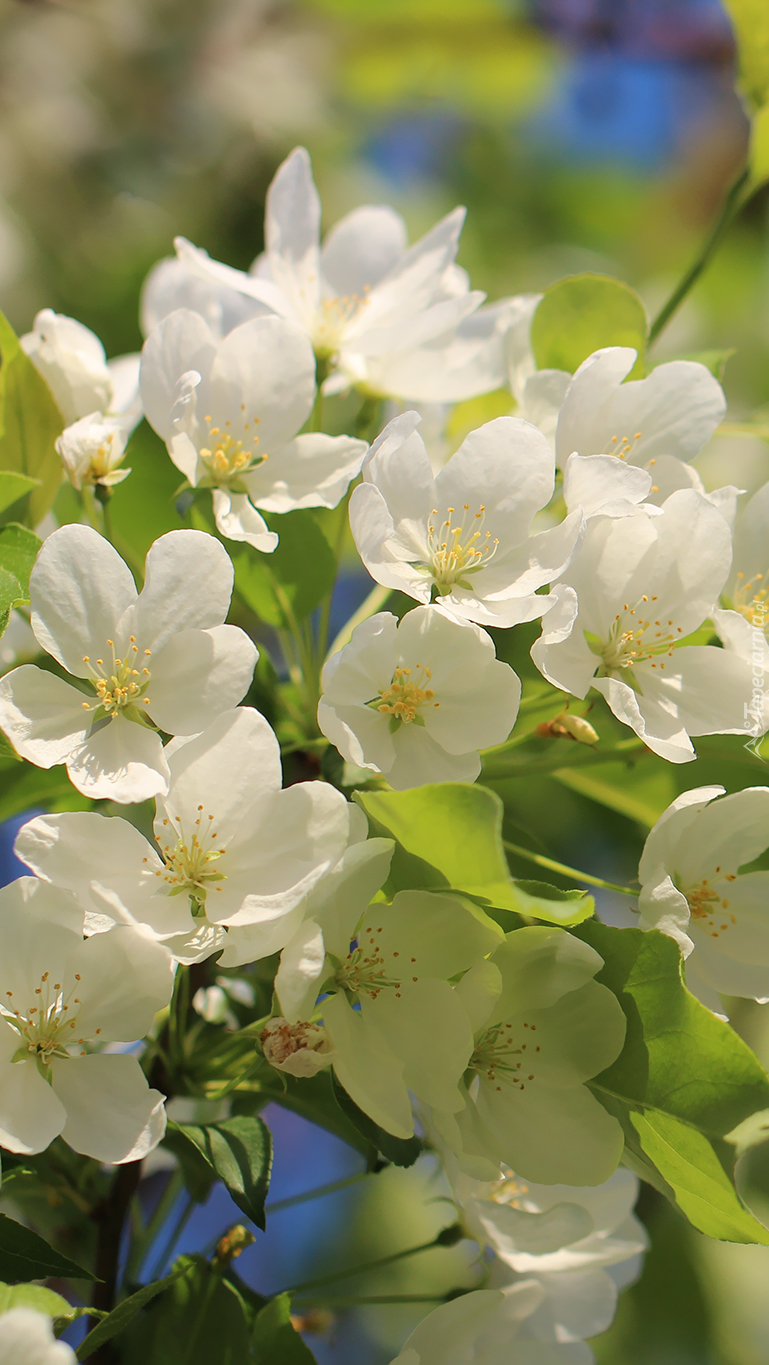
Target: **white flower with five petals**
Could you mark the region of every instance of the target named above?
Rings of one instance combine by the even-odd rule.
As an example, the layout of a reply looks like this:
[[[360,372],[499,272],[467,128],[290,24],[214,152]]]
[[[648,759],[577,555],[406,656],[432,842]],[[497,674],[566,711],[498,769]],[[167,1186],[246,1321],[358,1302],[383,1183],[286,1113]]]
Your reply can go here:
[[[126,925],[83,940],[84,914],[74,896],[32,877],[22,877],[0,891],[0,1145],[18,1154],[44,1151],[59,1134],[77,1151],[108,1164],[139,1160],[156,1146],[166,1129],[163,1096],[149,1087],[136,1057],[123,1053],[101,1052],[103,1043],[138,1041],[152,1028],[155,1013],[169,1002],[173,985],[173,961],[162,946]]]
[[[475,1290],[443,1304],[427,1315],[411,1334],[392,1365],[508,1365],[592,1365],[595,1357],[585,1342],[558,1344],[533,1340],[526,1333],[527,1322],[544,1298],[543,1287],[535,1280],[526,1280],[505,1291],[494,1289]]]
[[[244,322],[220,341],[200,314],[180,309],[164,319],[146,340],[142,356],[141,389],[148,420],[166,443],[171,458],[193,487],[212,487],[217,528],[226,538],[248,542],[261,551],[271,552],[279,542],[256,508],[281,514],[300,507],[335,507],[360,469],[367,443],[347,436],[332,437],[318,432],[297,433],[311,413],[315,394],[315,363],[311,346],[299,326],[280,317],[261,317]]]
[[[686,762],[696,757],[690,735],[746,732],[745,708],[750,698],[749,664],[735,652],[706,645],[680,645],[711,616],[728,572],[731,556],[731,534],[723,515],[702,495],[690,489],[674,492],[659,509],[639,506],[633,514],[617,518],[599,514],[589,519],[582,547],[554,592],[558,602],[545,619],[542,635],[532,648],[532,658],[550,682],[582,699],[592,686],[603,694],[615,715],[634,730],[653,751],[672,762]]]
[[[440,606],[422,606],[407,613],[400,622],[390,613],[379,613],[357,626],[349,643],[325,664],[318,715],[319,727],[350,763],[383,773],[396,790],[441,781],[475,781],[481,766],[478,750],[506,740],[513,728],[520,698],[520,682],[510,666],[496,659],[493,642],[483,630],[444,611]]]
[[[536,591],[564,573],[583,529],[582,512],[574,511],[561,524],[532,535],[529,530],[533,516],[549,502],[554,488],[554,460],[549,444],[535,427],[515,417],[501,417],[472,432],[434,478],[423,441],[417,431],[418,413],[407,413],[391,421],[374,444],[363,466],[363,482],[354,490],[350,504],[350,524],[359,553],[374,580],[427,604],[433,595],[452,614],[481,624],[507,627],[540,617],[557,599]]]
[[[172,531],[155,542],[147,555],[144,588],[138,595],[129,569],[111,545],[88,526],[67,525],[54,532],[43,544],[30,578],[31,625],[39,645],[85,686],[80,690],[51,672],[29,664],[16,668],[0,680],[0,726],[22,756],[43,769],[65,762],[70,780],[84,795],[126,803],[143,800],[167,790],[169,771],[159,731],[192,735],[202,730],[214,717],[238,704],[250,684],[257,652],[249,637],[237,627],[224,625],[232,590],[233,568],[223,546],[213,537],[194,530]]]
[[[67,427],[56,440],[55,445],[70,483],[79,490],[86,486],[111,487],[121,482],[130,474],[132,470],[118,468],[124,456],[127,437],[124,424],[120,418],[106,417],[100,412],[93,412]]]
[[[38,816],[20,829],[15,852],[39,876],[76,894],[88,911],[87,929],[100,931],[114,921],[138,925],[165,943],[175,959],[189,964],[222,950],[221,965],[232,966],[262,958],[281,949],[303,920],[305,898],[320,879],[337,865],[350,842],[366,838],[366,817],[326,782],[297,783],[283,790],[278,740],[262,715],[245,706],[224,714],[199,736],[171,741],[165,751],[169,772],[169,789],[158,803],[154,827],[156,848],[128,821],[84,811]]]
[[[769,998],[769,871],[739,871],[754,860],[769,846],[769,787],[753,787],[725,796],[723,787],[711,786],[683,792],[665,811],[647,837],[639,867],[641,890],[639,898],[640,928],[657,928],[679,942],[685,958],[687,987],[717,1014],[724,1014],[718,993],[755,999],[764,1004]]]

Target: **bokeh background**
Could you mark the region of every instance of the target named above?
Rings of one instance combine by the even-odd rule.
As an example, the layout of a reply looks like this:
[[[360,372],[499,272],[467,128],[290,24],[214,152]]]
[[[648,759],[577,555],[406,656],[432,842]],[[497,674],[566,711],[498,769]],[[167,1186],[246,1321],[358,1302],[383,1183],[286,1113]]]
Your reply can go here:
[[[653,313],[693,255],[745,153],[748,124],[734,90],[734,43],[728,18],[716,0],[187,0],[0,0],[0,305],[19,332],[46,306],[76,316],[100,334],[110,356],[140,347],[138,303],[142,280],[179,232],[235,266],[246,267],[261,248],[264,193],[279,162],[298,141],[310,149],[328,225],[361,202],[389,202],[405,214],[413,239],[459,202],[469,207],[459,260],[491,298],[543,288],[564,274],[596,269],[632,283]],[[769,1360],[769,1249],[708,1242],[652,1193],[643,1193],[640,1209],[653,1237],[643,1276],[623,1297],[614,1328],[593,1343],[600,1365],[762,1365]],[[237,1264],[245,1279],[267,1293],[332,1266],[367,1260],[427,1239],[452,1216],[428,1158],[410,1172],[390,1170],[317,1200],[276,1210],[268,1230]],[[725,376],[732,428],[769,406],[769,244],[766,194],[759,194],[742,214],[717,259],[658,345],[659,356],[734,348]],[[585,807],[563,791],[548,799],[555,856],[631,878],[644,831],[632,815],[602,812],[594,830],[584,830]],[[322,1365],[387,1365],[421,1310],[401,1305],[338,1310],[306,1337]],[[359,1173],[360,1157],[283,1109],[271,1114],[277,1150],[273,1201]],[[428,1254],[338,1287],[338,1294],[441,1293],[473,1279],[468,1244]],[[763,438],[726,428],[697,461],[707,487],[730,481],[752,491],[769,478],[769,451]],[[178,1249],[203,1249],[237,1214],[220,1190],[189,1219]],[[758,1151],[744,1177],[756,1212],[769,1214],[769,1154]],[[761,1007],[744,1008],[735,1021],[767,1062],[769,1033]],[[10,828],[0,829],[0,862],[5,880],[13,876]],[[718,779],[698,761],[695,784]],[[600,909],[610,919],[619,913],[609,897]]]

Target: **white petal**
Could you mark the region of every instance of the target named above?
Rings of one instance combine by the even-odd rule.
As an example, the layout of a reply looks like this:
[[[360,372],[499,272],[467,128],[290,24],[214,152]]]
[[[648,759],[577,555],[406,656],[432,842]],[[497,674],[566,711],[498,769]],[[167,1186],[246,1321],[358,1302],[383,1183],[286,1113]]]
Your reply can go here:
[[[147,419],[162,439],[169,442],[176,432],[173,416],[179,395],[179,381],[187,372],[195,371],[206,381],[216,352],[216,338],[200,313],[185,307],[172,312],[163,319],[147,338],[142,353],[140,376],[141,397]]]
[[[298,317],[309,323],[313,317],[319,298],[320,274],[319,234],[320,228],[320,200],[314,184],[309,155],[303,147],[297,147],[279,168],[268,190],[265,214],[265,240],[272,278],[290,301]]]
[[[64,1108],[38,1070],[33,1060],[10,1063],[10,1053],[5,1056],[8,1043],[14,1052],[19,1044],[19,1035],[6,1024],[1,1022],[3,1059],[0,1065],[0,1144],[9,1151],[20,1153],[33,1153],[44,1151],[63,1129],[66,1117]],[[6,1040],[5,1033],[13,1036]]]
[[[168,532],[153,543],[146,558],[144,587],[128,622],[125,618],[121,625],[126,634],[133,633],[143,649],[158,651],[178,632],[192,628],[207,629],[222,624],[228,611],[234,575],[232,564],[225,549],[214,536],[196,530],[184,529]]]
[[[40,767],[48,768],[65,761],[85,741],[90,725],[90,718],[83,706],[83,694],[53,674],[32,665],[23,665],[0,678],[0,725],[20,755]]]
[[[235,494],[225,488],[214,488],[212,492],[214,513],[217,529],[227,539],[249,543],[256,549],[264,553],[271,553],[276,549],[279,539],[278,534],[271,531],[264,520],[252,504],[247,494]]]
[[[279,287],[268,278],[256,276],[212,260],[204,250],[198,248],[182,237],[175,237],[174,244],[178,259],[192,275],[226,291],[235,291],[257,301],[279,315],[295,319],[296,315],[291,302]]]
[[[307,432],[272,453],[269,459],[244,478],[251,500],[261,509],[282,514],[298,508],[317,507],[336,507],[351,482],[359,473],[368,448],[365,442],[345,436],[329,436],[322,433]]]
[[[315,359],[306,332],[296,324],[274,315],[250,319],[233,330],[220,343],[210,372],[210,413],[220,429],[229,418],[235,430],[244,430],[242,423],[249,423],[248,433],[258,437],[257,452],[269,457],[293,437],[309,416],[315,395]]]
[[[600,512],[606,515],[624,515],[623,508],[628,504],[638,504],[648,496],[652,480],[650,473],[634,465],[630,465],[614,456],[601,454],[585,456],[572,454],[566,462],[564,470],[563,493],[568,511],[580,506],[587,517]]]
[[[206,728],[216,716],[237,706],[250,686],[258,652],[250,638],[238,626],[222,625],[209,630],[181,630],[152,660],[152,674],[149,691],[150,699],[146,709],[158,726],[167,733],[196,734]]]
[[[478,509],[473,504],[484,504],[493,511],[496,526],[502,521],[509,542],[520,539],[528,533],[531,518],[552,496],[554,477],[554,462],[552,450],[540,431],[531,424],[518,417],[501,417],[487,423],[468,435],[458,450],[438,474],[435,481],[436,505],[441,514],[446,507],[460,507],[469,502],[473,513]]]
[[[71,673],[80,677],[91,677],[91,672],[83,656],[95,656],[109,649],[108,639],[117,637],[117,626],[122,614],[136,599],[136,589],[129,569],[110,543],[89,527],[73,523],[60,528],[45,540],[30,576],[31,624],[38,642]]]
[[[314,1006],[326,964],[324,938],[320,926],[313,920],[308,920],[300,925],[293,937],[283,950],[275,978],[274,987],[283,1015],[291,1022],[309,1018]]]
[[[399,992],[384,990],[375,1000],[362,1002],[361,1013],[376,1023],[388,1045],[404,1064],[403,1078],[406,1085],[424,1102],[448,1111],[461,1109],[463,1102],[458,1085],[473,1051],[473,1038],[467,1015],[448,982],[427,978],[415,982],[408,980],[401,983]]]
[[[363,295],[365,289],[376,283],[396,265],[407,246],[408,240],[406,226],[402,217],[388,206],[361,206],[338,221],[326,236],[320,258],[323,275],[334,295],[341,296]]]
[[[266,800],[281,789],[282,773],[278,741],[267,721],[253,708],[242,707],[222,714],[194,738],[172,740],[166,750],[170,773],[170,791],[163,810],[158,808],[156,835],[162,834],[162,816],[181,817],[183,823],[195,822],[200,802],[227,831],[228,840],[233,828],[242,822],[252,829],[257,812],[261,813]]]
[[[164,1097],[156,1090],[150,1089],[137,1059],[125,1054],[94,1054],[53,1062],[53,1089],[67,1110],[67,1122],[61,1134],[74,1150],[103,1162],[118,1164],[138,1160],[153,1150],[164,1135],[166,1123]]]
[[[76,1359],[74,1351],[65,1342],[54,1340],[52,1320],[36,1309],[21,1306],[12,1308],[4,1312],[0,1321],[0,1365],[75,1365]]]
[[[72,752],[67,761],[68,776],[76,789],[89,798],[111,800],[122,804],[139,802],[161,794],[167,790],[168,771],[160,738],[155,732],[139,724],[117,717],[93,732],[83,744]]]
[[[97,1035],[104,1041],[132,1042],[143,1037],[152,1027],[155,1013],[170,1002],[174,979],[173,966],[168,952],[147,935],[127,926],[119,925],[107,932],[94,935],[84,941],[69,959],[81,978],[78,988],[83,1002],[77,1013],[77,1035],[93,1040]]]
[[[413,1134],[414,1126],[408,1094],[403,1078],[403,1065],[390,1048],[385,1037],[371,1020],[351,1008],[343,997],[335,995],[323,1001],[323,1020],[335,1051],[334,1069],[340,1082],[356,1104],[380,1126],[397,1137],[406,1138]]]

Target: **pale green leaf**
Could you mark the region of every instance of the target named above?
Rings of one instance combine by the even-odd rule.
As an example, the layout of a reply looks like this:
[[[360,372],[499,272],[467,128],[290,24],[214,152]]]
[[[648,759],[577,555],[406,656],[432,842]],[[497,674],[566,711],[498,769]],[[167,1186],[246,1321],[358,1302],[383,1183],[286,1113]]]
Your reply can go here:
[[[0,1282],[0,1315],[14,1308],[22,1307],[33,1309],[52,1318],[70,1317],[72,1311],[71,1305],[60,1295],[51,1290],[39,1285],[25,1283],[11,1285]]]
[[[11,609],[28,600],[29,577],[42,541],[31,531],[19,523],[10,523],[0,529],[0,636],[7,627]]]
[[[565,926],[576,925],[593,916],[595,908],[594,898],[584,890],[574,889],[564,890],[540,881],[515,879],[515,889],[518,900],[520,913]]]
[[[40,480],[19,472],[11,470],[0,470],[0,512],[3,512],[32,489],[40,486]]]
[[[37,525],[51,508],[62,479],[62,465],[54,443],[64,426],[62,417],[47,385],[23,350],[7,319],[0,312],[0,469],[14,471],[39,481],[30,491],[27,513],[24,520],[32,526]]]
[[[724,6],[733,24],[738,47],[741,85],[746,95],[756,108],[769,101],[769,8],[764,0],[724,0]]]
[[[597,274],[581,274],[560,280],[546,291],[536,310],[532,323],[531,340],[538,367],[574,371],[591,353],[608,346],[630,346],[636,349],[639,357],[635,373],[641,372],[648,328],[648,321],[644,305],[634,290],[620,280]]]
[[[753,188],[757,188],[769,179],[769,104],[765,104],[755,114],[752,121],[749,150],[750,183]]]

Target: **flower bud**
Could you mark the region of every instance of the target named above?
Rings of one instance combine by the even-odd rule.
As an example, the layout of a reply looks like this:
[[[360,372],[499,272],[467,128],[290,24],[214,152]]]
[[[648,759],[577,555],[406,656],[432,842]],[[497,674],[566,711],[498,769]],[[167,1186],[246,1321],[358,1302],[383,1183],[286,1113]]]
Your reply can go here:
[[[324,1028],[319,1025],[303,1021],[291,1024],[284,1017],[276,1017],[269,1021],[262,1032],[261,1041],[264,1056],[273,1067],[298,1077],[311,1077],[327,1066],[334,1056],[332,1045]]]

